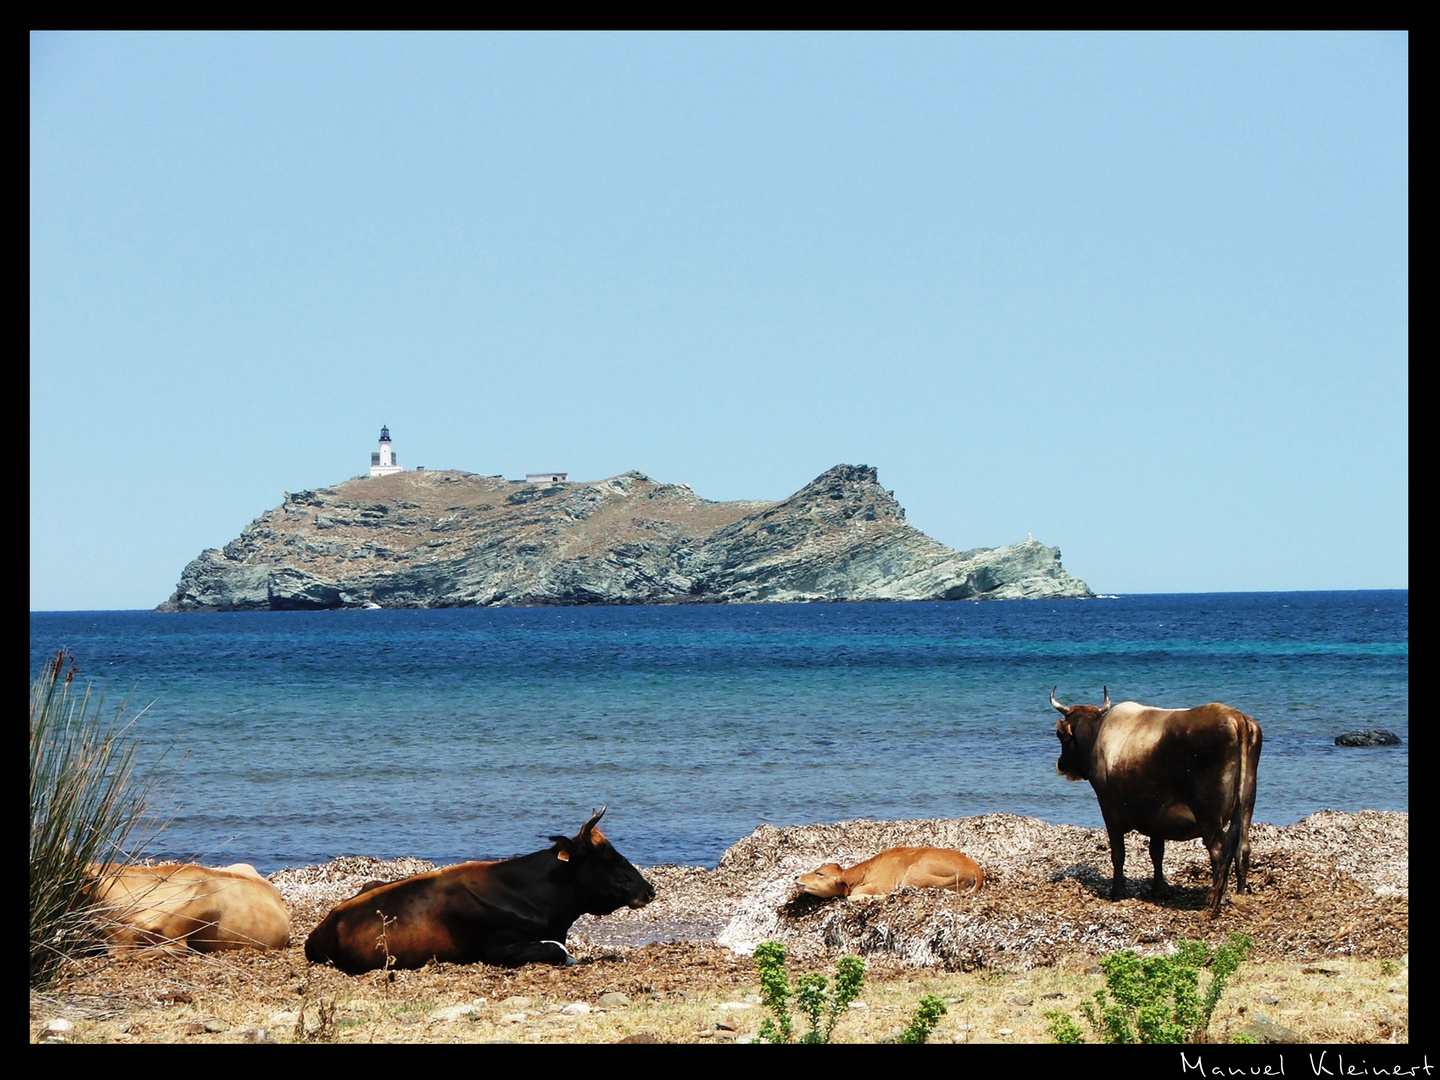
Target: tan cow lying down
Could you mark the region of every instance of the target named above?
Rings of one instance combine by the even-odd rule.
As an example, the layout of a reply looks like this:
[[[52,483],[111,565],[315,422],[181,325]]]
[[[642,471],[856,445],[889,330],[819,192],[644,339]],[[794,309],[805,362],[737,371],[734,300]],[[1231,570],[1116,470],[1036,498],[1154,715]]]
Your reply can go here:
[[[289,912],[278,890],[249,864],[240,863],[222,868],[209,868],[193,864],[93,868],[98,882],[94,907],[106,923],[105,929],[112,951],[121,952],[144,948],[155,948],[178,953],[190,948],[203,953],[242,948],[283,948],[290,940]]]
[[[821,897],[884,895],[902,886],[948,889],[967,894],[978,893],[984,882],[984,873],[973,859],[956,850],[922,847],[898,847],[885,850],[873,857],[844,870],[837,863],[828,863],[797,879],[804,892]]]

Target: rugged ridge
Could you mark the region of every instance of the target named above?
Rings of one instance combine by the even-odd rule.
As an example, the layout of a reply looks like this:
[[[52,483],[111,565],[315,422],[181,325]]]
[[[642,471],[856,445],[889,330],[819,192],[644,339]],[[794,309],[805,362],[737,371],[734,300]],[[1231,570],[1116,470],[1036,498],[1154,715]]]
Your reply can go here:
[[[159,611],[214,611],[364,607],[420,608],[507,605],[1055,598],[1092,596],[1088,587],[1062,569],[1059,550],[1031,540],[1003,547],[956,552],[909,525],[892,493],[880,487],[875,467],[837,465],[784,501],[714,502],[702,499],[685,485],[662,484],[637,471],[593,483],[522,484],[458,471],[412,472],[352,479],[336,486],[287,494],[281,505],[264,513],[222,549],[208,549],[186,566],[176,590]]]

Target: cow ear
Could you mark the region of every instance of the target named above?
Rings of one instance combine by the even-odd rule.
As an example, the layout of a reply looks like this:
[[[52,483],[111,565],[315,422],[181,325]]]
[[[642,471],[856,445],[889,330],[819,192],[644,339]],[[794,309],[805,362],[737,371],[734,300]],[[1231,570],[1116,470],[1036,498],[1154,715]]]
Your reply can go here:
[[[1073,738],[1073,729],[1071,723],[1067,720],[1063,720],[1059,722],[1058,726],[1065,738]]]
[[[556,856],[559,861],[569,861],[571,857],[571,851],[572,841],[568,837],[556,835],[549,838],[555,845],[556,851]]]

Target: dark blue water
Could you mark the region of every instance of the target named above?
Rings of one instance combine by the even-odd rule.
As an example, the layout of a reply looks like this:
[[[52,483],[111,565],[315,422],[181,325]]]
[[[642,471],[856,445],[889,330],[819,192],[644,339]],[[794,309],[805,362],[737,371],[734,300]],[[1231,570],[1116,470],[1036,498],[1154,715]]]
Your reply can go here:
[[[1092,791],[1057,776],[1051,686],[1066,703],[1132,699],[1173,708],[1221,699],[1257,718],[1264,730],[1255,820],[1287,825],[1316,810],[1408,809],[1408,591],[1162,595],[1062,601],[171,614],[140,612],[31,613],[31,677],[63,646],[114,705],[149,706],[135,726],[146,762],[165,751],[172,772],[161,814],[174,816],[151,855],[253,863],[264,872],[350,854],[415,855],[443,863],[536,850],[550,833],[573,833],[594,807],[610,804],[604,829],[635,862],[713,865],[726,847],[759,825],[1007,813],[1096,827],[1102,824]],[[1370,749],[1337,748],[1333,736],[1358,726],[1392,729],[1405,745]]]

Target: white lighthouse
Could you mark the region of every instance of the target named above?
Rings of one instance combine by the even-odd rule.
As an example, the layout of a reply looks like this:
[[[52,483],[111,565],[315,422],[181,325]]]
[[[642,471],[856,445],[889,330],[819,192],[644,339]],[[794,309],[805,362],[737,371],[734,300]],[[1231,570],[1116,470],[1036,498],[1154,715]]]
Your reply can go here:
[[[388,426],[382,426],[379,439],[379,449],[371,454],[370,476],[381,476],[388,475],[402,471],[398,464],[392,448]]]

